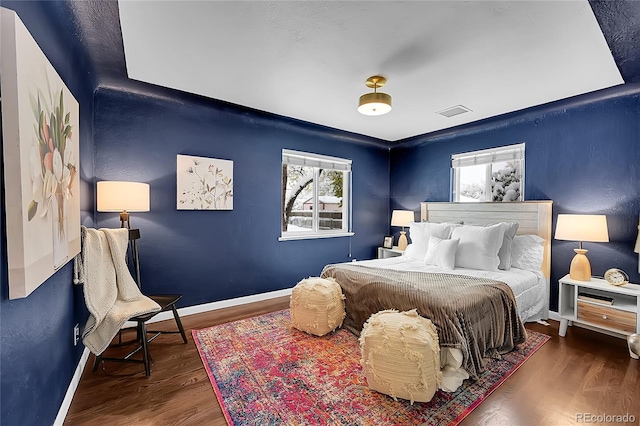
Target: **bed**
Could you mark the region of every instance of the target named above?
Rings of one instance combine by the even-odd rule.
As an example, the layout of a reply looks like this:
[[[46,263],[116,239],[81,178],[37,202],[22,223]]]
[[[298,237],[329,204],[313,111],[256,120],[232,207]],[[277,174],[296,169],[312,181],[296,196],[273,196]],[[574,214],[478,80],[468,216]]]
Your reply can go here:
[[[548,318],[551,224],[551,200],[507,203],[421,203],[421,223],[412,224],[413,237],[422,238],[418,231],[423,227],[434,229],[450,229],[448,237],[439,239],[432,233],[426,259],[439,257],[438,251],[449,252],[443,266],[439,259],[434,266],[425,264],[423,252],[415,252],[420,243],[413,239],[404,256],[392,258],[331,265],[325,267],[321,276],[334,278],[341,286],[346,297],[346,310],[345,327],[358,335],[369,315],[384,309],[408,310],[416,308],[421,315],[431,319],[438,329],[443,365],[449,360],[458,378],[466,374],[475,379],[484,369],[488,358],[496,357],[511,350],[527,337],[522,323]],[[511,224],[517,237],[511,236],[514,250],[525,241],[535,240],[539,247],[535,268],[527,265],[528,259],[520,253],[517,264],[507,270],[493,270],[493,264],[485,268],[483,263],[477,268],[453,266],[451,256],[458,256],[464,248],[453,248],[454,233],[459,241],[467,241],[464,232],[478,232],[482,235],[498,235],[497,227],[503,229],[496,247],[507,244],[504,235],[505,224]],[[456,265],[459,259],[464,266],[464,259],[455,257]],[[468,243],[463,250],[470,250]]]

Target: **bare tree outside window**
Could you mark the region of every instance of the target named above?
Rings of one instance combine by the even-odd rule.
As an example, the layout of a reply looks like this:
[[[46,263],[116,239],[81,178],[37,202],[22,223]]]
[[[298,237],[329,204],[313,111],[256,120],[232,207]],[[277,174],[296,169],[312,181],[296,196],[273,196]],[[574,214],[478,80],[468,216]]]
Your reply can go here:
[[[298,212],[303,210],[303,200],[313,196],[313,187],[314,169],[311,167],[298,166],[283,164],[283,181],[282,190],[283,210],[282,231],[289,231],[289,225],[292,232],[295,227],[301,227],[307,230],[312,230],[312,225],[309,220],[306,227],[303,221],[296,221],[297,225],[293,223],[293,211]]]

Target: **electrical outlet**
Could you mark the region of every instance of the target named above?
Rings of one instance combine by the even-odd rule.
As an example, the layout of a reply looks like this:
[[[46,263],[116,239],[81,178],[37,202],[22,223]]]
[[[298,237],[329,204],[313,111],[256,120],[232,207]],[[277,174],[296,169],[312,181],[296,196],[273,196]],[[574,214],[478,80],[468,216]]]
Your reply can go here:
[[[73,329],[73,338],[74,346],[76,346],[77,345],[80,338],[80,335],[79,324],[76,324]]]

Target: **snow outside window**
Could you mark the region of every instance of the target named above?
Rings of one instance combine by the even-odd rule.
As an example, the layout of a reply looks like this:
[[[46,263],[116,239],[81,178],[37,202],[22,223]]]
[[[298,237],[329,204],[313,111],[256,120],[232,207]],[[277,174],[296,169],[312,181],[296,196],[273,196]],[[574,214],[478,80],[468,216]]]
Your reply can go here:
[[[281,233],[280,240],[334,237],[354,234],[350,232],[351,226],[350,194],[351,190],[351,160],[283,149],[282,154]]]
[[[451,155],[453,183],[452,188],[452,200],[456,202],[499,202],[524,201],[524,189],[525,143],[515,145]]]

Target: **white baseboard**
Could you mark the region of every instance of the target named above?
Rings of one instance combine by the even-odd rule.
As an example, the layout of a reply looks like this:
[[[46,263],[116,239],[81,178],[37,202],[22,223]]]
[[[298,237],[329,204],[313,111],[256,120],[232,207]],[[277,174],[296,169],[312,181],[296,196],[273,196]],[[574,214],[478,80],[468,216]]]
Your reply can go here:
[[[215,310],[230,307],[271,299],[279,297],[291,295],[292,289],[286,289],[220,301],[187,307],[178,309],[178,313],[182,317]],[[85,348],[68,388],[61,406],[54,422],[54,426],[62,426],[71,404],[73,397],[78,386],[85,366],[90,354],[89,348]],[[149,323],[173,319],[173,312],[162,312],[149,321]],[[123,327],[131,327],[137,324],[134,322],[126,322]]]
[[[557,321],[560,321],[560,317],[558,312],[553,311],[549,311],[549,319]]]
[[[89,349],[85,347],[81,357],[68,388],[53,425],[56,426],[62,426],[71,404],[73,397],[78,386],[86,363],[89,357],[90,353]]]
[[[292,288],[275,291],[225,300],[198,305],[191,306],[177,309],[180,316],[181,317],[207,312],[224,308],[237,306],[275,298],[285,296],[290,296],[292,292]],[[170,311],[160,313],[146,323],[153,323],[173,319],[173,313]],[[122,328],[136,327],[136,322],[126,322]]]

